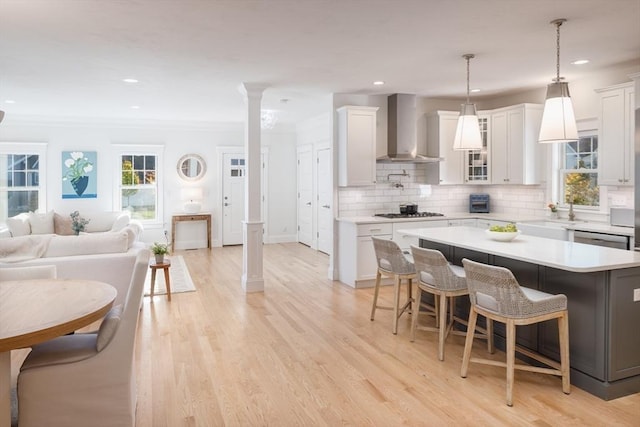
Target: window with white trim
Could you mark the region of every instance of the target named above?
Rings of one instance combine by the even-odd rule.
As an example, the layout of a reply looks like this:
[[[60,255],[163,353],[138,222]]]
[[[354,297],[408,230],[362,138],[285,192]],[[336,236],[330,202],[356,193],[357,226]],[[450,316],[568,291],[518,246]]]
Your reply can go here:
[[[30,143],[2,143],[0,149],[0,222],[4,222],[8,218],[24,212],[46,211],[46,189],[44,184],[46,175],[46,144]]]
[[[564,144],[561,157],[559,187],[560,201],[561,205],[567,206],[571,203],[582,208],[597,208],[600,204],[600,188],[598,184],[598,138],[596,133],[591,132],[579,135],[579,140]]]
[[[118,176],[117,191],[113,196],[117,209],[129,211],[132,218],[151,223],[162,222],[162,195],[160,178],[162,174],[161,167],[161,157],[162,147],[154,146],[118,146],[119,150],[116,155]]]

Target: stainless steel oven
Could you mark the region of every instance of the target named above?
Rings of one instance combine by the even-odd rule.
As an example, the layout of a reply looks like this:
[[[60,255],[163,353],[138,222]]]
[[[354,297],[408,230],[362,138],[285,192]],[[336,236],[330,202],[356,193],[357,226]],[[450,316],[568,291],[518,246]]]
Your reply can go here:
[[[630,237],[621,235],[616,235],[601,233],[581,231],[574,231],[574,242],[582,243],[628,250],[630,249]]]

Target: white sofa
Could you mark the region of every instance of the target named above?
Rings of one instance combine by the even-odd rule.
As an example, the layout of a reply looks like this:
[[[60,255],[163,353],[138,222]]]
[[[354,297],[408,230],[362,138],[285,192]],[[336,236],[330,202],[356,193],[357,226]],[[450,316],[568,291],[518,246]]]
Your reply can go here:
[[[50,231],[50,225],[44,226],[39,221],[47,221],[54,216],[48,214],[30,215],[28,227],[31,233],[25,234],[27,226],[16,222],[24,220],[15,218],[15,222],[7,221],[10,237],[0,239],[0,268],[23,267],[47,265],[55,265],[58,278],[66,278],[98,280],[111,284],[117,289],[118,293],[115,304],[124,302],[128,289],[137,253],[146,246],[139,241],[142,231],[142,225],[129,217],[128,213],[116,212],[85,213],[81,216],[90,220],[85,232],[78,235],[63,235],[52,233],[35,234],[31,231]],[[6,232],[0,232],[0,236],[6,236]]]

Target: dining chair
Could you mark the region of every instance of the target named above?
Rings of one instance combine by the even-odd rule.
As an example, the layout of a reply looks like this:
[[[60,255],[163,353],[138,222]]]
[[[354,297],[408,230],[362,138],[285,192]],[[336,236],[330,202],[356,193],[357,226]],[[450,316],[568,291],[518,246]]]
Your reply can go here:
[[[412,317],[410,340],[415,341],[416,329],[434,332],[438,332],[438,357],[440,361],[444,361],[444,351],[445,342],[449,334],[466,336],[469,332],[467,321],[455,315],[455,301],[456,297],[468,295],[468,291],[465,272],[463,268],[449,263],[442,253],[436,250],[411,246],[412,255],[417,273],[417,283],[414,287]],[[423,291],[432,294],[434,298],[434,310],[426,313],[435,315],[437,327],[419,325],[419,316],[421,307],[424,307],[421,296]],[[486,332],[476,325],[475,329],[481,332],[476,334],[473,328],[471,335],[480,338],[488,339],[488,352],[493,353],[493,336],[492,321],[488,318]],[[453,329],[456,323],[463,326],[466,330],[459,330]]]
[[[506,325],[506,363],[488,359],[471,358],[473,339],[471,334],[467,335],[463,357],[461,375],[464,379],[467,375],[470,362],[506,367],[507,384],[506,401],[508,406],[513,406],[514,369],[554,375],[562,376],[562,389],[565,394],[570,394],[569,337],[567,297],[561,294],[555,295],[520,286],[511,271],[507,268],[479,263],[466,259],[462,259],[466,274],[471,306],[468,323],[470,328],[475,328],[478,313]],[[559,334],[560,363],[535,352],[516,345],[516,326],[533,324],[557,318]],[[548,368],[514,363],[516,351],[548,366]]]
[[[412,282],[416,275],[415,268],[411,259],[405,255],[399,246],[391,240],[372,237],[377,262],[378,266],[377,271],[374,292],[374,296],[370,320],[374,320],[376,309],[393,310],[393,323],[392,330],[393,334],[397,334],[398,326],[398,319],[405,311],[409,312],[411,310]],[[394,279],[394,299],[393,306],[386,306],[378,305],[378,298],[382,277],[390,277]],[[400,302],[402,280],[406,280],[408,285],[407,298],[404,304]]]
[[[137,256],[128,291],[124,304],[113,307],[104,318],[98,331],[64,336],[34,346],[22,365],[18,378],[18,421],[20,427],[48,426],[53,427],[83,426],[104,427],[132,427],[135,423],[136,393],[134,363],[134,346],[138,319],[150,254],[149,249],[142,249]]]

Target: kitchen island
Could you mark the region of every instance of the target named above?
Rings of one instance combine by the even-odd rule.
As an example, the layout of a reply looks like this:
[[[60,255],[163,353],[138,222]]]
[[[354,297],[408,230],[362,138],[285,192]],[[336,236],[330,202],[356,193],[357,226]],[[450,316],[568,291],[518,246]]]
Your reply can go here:
[[[454,264],[460,265],[463,258],[509,268],[521,285],[553,294],[563,293],[568,297],[571,374],[572,384],[606,400],[640,392],[640,335],[635,328],[640,327],[640,301],[634,301],[634,295],[640,292],[640,253],[616,249],[523,235],[510,242],[499,242],[490,239],[482,229],[467,227],[440,227],[400,230],[406,234],[420,238],[420,246],[439,250]],[[544,322],[537,325],[518,327],[517,343],[559,361],[557,325],[553,322]],[[504,348],[504,328],[495,325],[496,343]],[[460,315],[468,316],[468,300],[461,299],[456,309]]]

